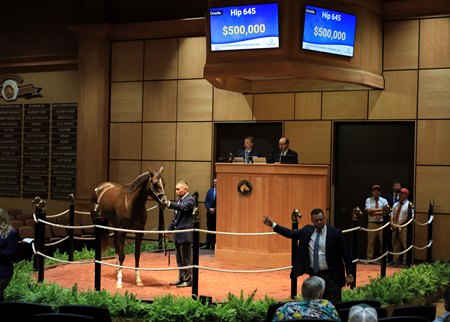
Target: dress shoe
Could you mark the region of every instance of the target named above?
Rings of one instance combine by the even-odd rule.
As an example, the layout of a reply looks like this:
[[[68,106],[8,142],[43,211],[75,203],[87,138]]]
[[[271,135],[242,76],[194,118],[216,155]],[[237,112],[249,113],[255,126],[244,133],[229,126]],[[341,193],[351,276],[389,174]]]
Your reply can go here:
[[[191,287],[192,285],[193,284],[189,281],[186,281],[184,282],[183,282],[175,287],[178,287],[176,288]]]
[[[176,285],[177,286],[183,283],[183,281],[179,280],[175,281],[177,282],[172,282],[168,284],[172,286]]]

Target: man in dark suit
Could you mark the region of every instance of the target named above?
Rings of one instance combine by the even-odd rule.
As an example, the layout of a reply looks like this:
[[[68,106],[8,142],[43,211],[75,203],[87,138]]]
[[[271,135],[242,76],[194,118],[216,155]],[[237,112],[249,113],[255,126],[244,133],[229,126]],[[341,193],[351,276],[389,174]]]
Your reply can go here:
[[[217,178],[214,178],[213,182],[213,186],[207,192],[205,199],[205,206],[207,211],[206,218],[207,229],[210,231],[216,231],[216,192]],[[215,245],[216,235],[212,233],[207,233],[205,245],[200,248],[202,249],[214,249]]]
[[[285,237],[292,239],[299,240],[299,246],[296,253],[290,277],[295,278],[306,273],[312,276],[318,276],[324,279],[326,283],[325,291],[323,297],[334,303],[340,302],[342,298],[341,292],[343,287],[354,282],[353,269],[350,252],[341,230],[337,228],[325,224],[325,215],[321,209],[316,208],[311,211],[311,217],[312,225],[306,225],[302,229],[294,230],[278,225],[271,220],[269,216],[264,216],[263,221],[265,225],[272,227],[274,231]]]
[[[193,229],[193,211],[196,204],[195,198],[189,194],[189,186],[185,181],[181,180],[176,185],[175,193],[176,191],[177,201],[166,201],[167,208],[174,210],[174,215],[172,220],[167,229],[168,230],[176,230]],[[177,266],[180,267],[188,266],[192,265],[192,252],[193,232],[179,233],[174,233],[174,239],[175,245]],[[170,285],[175,285],[178,287],[187,287],[192,286],[192,269],[180,269],[178,280]]]
[[[260,155],[254,148],[254,139],[252,136],[248,136],[244,138],[244,147],[239,150],[236,154],[235,156],[238,157],[244,157],[242,158],[249,157],[259,157]]]
[[[279,150],[272,153],[269,163],[282,164],[298,164],[298,153],[290,148],[289,143],[290,145],[289,139],[285,137],[283,137],[279,139]]]

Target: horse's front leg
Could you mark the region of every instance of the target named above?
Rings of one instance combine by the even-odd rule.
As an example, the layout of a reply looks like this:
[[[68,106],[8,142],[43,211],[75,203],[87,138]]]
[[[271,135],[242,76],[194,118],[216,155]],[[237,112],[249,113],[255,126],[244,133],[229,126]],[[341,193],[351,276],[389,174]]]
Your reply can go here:
[[[142,240],[144,235],[143,233],[136,233],[135,235],[136,239],[135,240],[135,268],[136,286],[143,286],[143,283],[140,276],[139,265],[141,249]]]
[[[119,266],[117,270],[117,277],[116,288],[122,288],[122,270],[121,265],[122,267],[125,257],[125,241],[126,233],[124,232],[115,232],[114,242],[115,248],[116,257],[116,261]]]

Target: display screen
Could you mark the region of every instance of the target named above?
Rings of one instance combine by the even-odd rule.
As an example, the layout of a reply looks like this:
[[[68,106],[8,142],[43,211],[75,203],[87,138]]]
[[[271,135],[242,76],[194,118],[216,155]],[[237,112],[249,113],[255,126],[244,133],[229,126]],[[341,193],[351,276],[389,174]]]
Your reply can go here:
[[[307,5],[305,9],[303,38],[302,45],[302,49],[322,52],[344,56],[353,57],[356,25],[356,15],[348,14],[340,12]]]
[[[209,9],[211,47],[211,51],[242,50],[253,49],[279,48],[278,15],[278,3],[269,3],[267,4],[259,4],[240,6],[213,8]]]

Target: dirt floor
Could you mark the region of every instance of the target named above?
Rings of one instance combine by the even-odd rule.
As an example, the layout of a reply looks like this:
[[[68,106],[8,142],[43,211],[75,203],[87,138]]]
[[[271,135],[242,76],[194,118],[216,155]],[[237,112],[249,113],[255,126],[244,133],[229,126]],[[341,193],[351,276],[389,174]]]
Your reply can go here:
[[[228,263],[219,262],[215,260],[214,251],[208,250],[200,250],[199,266],[206,269],[199,269],[199,278],[198,295],[209,296],[216,302],[223,301],[230,292],[238,296],[242,293],[246,297],[256,290],[256,298],[260,299],[267,295],[277,300],[285,300],[290,298],[290,287],[289,270],[272,272],[254,273],[219,272],[206,268],[225,270],[261,270],[257,267],[244,267]],[[136,294],[137,298],[148,301],[167,294],[178,296],[192,296],[192,287],[178,288],[168,284],[177,280],[178,274],[174,252],[171,252],[171,264],[168,266],[168,257],[161,253],[142,253],[140,267],[147,270],[141,270],[141,277],[145,286],[141,287],[135,286],[135,276],[133,270],[123,269],[123,288],[116,290],[116,272],[114,267],[102,265],[102,271],[101,288],[107,290],[113,294],[117,291],[123,294],[127,292]],[[87,264],[62,264],[45,270],[44,279],[48,283],[53,282],[70,289],[76,282],[79,290],[95,289],[94,278],[94,263]],[[368,283],[370,277],[376,277],[380,275],[380,265],[358,265],[357,272],[357,287]],[[134,267],[134,258],[131,254],[126,256],[124,266]],[[386,275],[390,275],[401,269],[388,267]],[[300,291],[302,282],[305,277],[298,277],[298,290]],[[114,264],[114,259],[109,259],[105,262]],[[156,268],[171,269],[169,270],[150,270]]]

